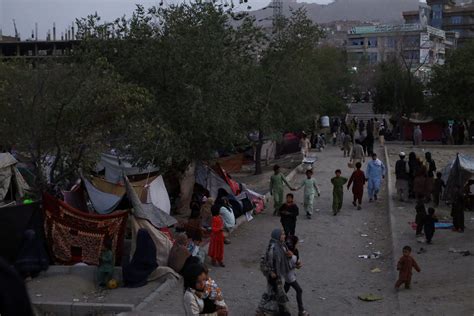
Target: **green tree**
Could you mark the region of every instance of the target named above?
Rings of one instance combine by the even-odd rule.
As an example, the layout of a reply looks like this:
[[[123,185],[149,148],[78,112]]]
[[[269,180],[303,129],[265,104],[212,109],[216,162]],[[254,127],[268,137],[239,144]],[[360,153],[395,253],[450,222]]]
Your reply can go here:
[[[441,119],[474,119],[474,108],[473,104],[474,96],[474,43],[471,42],[447,55],[446,64],[434,67],[430,84],[431,91],[433,93],[431,113],[434,117]]]
[[[87,171],[95,164],[108,139],[113,135],[127,130],[127,120],[150,101],[150,97],[145,90],[123,82],[103,59],[89,64],[67,64],[49,63],[32,65],[28,63],[0,63],[0,106],[1,120],[0,139],[6,140],[21,152],[26,154],[35,167],[36,187],[41,190],[63,188],[71,181],[76,180],[80,170]]]

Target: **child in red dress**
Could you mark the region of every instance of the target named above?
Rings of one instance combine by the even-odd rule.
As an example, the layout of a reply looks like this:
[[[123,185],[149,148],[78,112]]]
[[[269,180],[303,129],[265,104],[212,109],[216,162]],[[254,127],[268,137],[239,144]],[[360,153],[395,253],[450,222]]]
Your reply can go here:
[[[410,246],[405,246],[403,249],[403,256],[399,260],[397,266],[397,270],[399,270],[399,278],[395,285],[396,290],[404,283],[406,289],[410,289],[410,286],[412,274],[413,267],[417,272],[421,271],[417,263],[413,257],[411,257],[411,250],[412,250]]]
[[[214,208],[212,210],[211,232],[210,237],[210,241],[208,253],[212,260],[212,264],[216,267],[218,263],[221,267],[225,267],[223,262],[224,254],[224,235],[223,231],[224,227],[223,221],[221,217],[219,212],[219,208]]]

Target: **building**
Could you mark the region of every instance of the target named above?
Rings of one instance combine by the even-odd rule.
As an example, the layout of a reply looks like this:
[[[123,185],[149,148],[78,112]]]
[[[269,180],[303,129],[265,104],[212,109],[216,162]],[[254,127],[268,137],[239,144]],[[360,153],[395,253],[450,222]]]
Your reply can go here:
[[[400,59],[422,78],[427,78],[432,66],[437,64],[444,65],[446,50],[452,47],[452,43],[447,40],[446,32],[428,25],[416,24],[401,24],[399,25],[386,25],[355,27],[350,30],[347,35],[347,43],[346,47],[348,56],[348,62],[351,67],[357,67],[362,64],[372,65],[395,58]]]
[[[461,4],[457,5],[453,0],[427,0],[427,4],[420,4],[420,11],[413,11],[403,12],[405,23],[415,23],[426,24],[439,29],[446,31],[448,38],[456,39],[459,45],[463,45],[467,41],[474,39],[474,3]]]
[[[372,26],[380,24],[380,23],[369,21],[361,21],[343,20],[338,21],[334,21],[327,23],[321,23],[320,26],[325,32],[325,36],[320,40],[320,44],[325,45],[337,47],[345,47],[347,43],[347,35],[348,31],[355,27],[362,26]]]

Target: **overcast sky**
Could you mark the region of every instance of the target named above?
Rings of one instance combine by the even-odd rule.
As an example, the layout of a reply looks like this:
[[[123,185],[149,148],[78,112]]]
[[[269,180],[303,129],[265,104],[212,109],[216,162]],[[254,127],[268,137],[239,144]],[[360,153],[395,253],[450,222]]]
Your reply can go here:
[[[15,19],[17,27],[22,39],[30,37],[32,31],[35,27],[35,21],[38,25],[39,39],[45,39],[48,29],[52,29],[53,22],[56,22],[57,36],[59,39],[63,31],[74,22],[76,17],[84,17],[97,11],[100,16],[106,21],[110,21],[125,14],[129,16],[134,9],[137,2],[148,7],[159,4],[160,0],[0,0],[0,27],[3,31],[3,35],[14,35],[14,31],[12,19]],[[249,0],[247,4],[240,5],[240,9],[243,10],[249,5],[254,9],[258,9],[268,4],[269,0]],[[325,4],[333,1],[329,0],[305,0],[305,2],[313,2]],[[163,3],[175,3],[181,0],[164,0]],[[233,0],[237,6],[240,0]],[[229,0],[219,0],[224,2]]]

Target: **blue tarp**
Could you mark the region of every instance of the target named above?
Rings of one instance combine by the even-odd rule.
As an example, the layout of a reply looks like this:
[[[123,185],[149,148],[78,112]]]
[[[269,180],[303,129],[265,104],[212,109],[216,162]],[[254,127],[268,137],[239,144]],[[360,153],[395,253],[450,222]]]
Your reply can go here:
[[[102,215],[111,213],[116,209],[122,200],[123,196],[121,197],[108,193],[99,190],[90,182],[86,179],[83,178],[82,180],[90,200],[94,208],[97,213]]]

